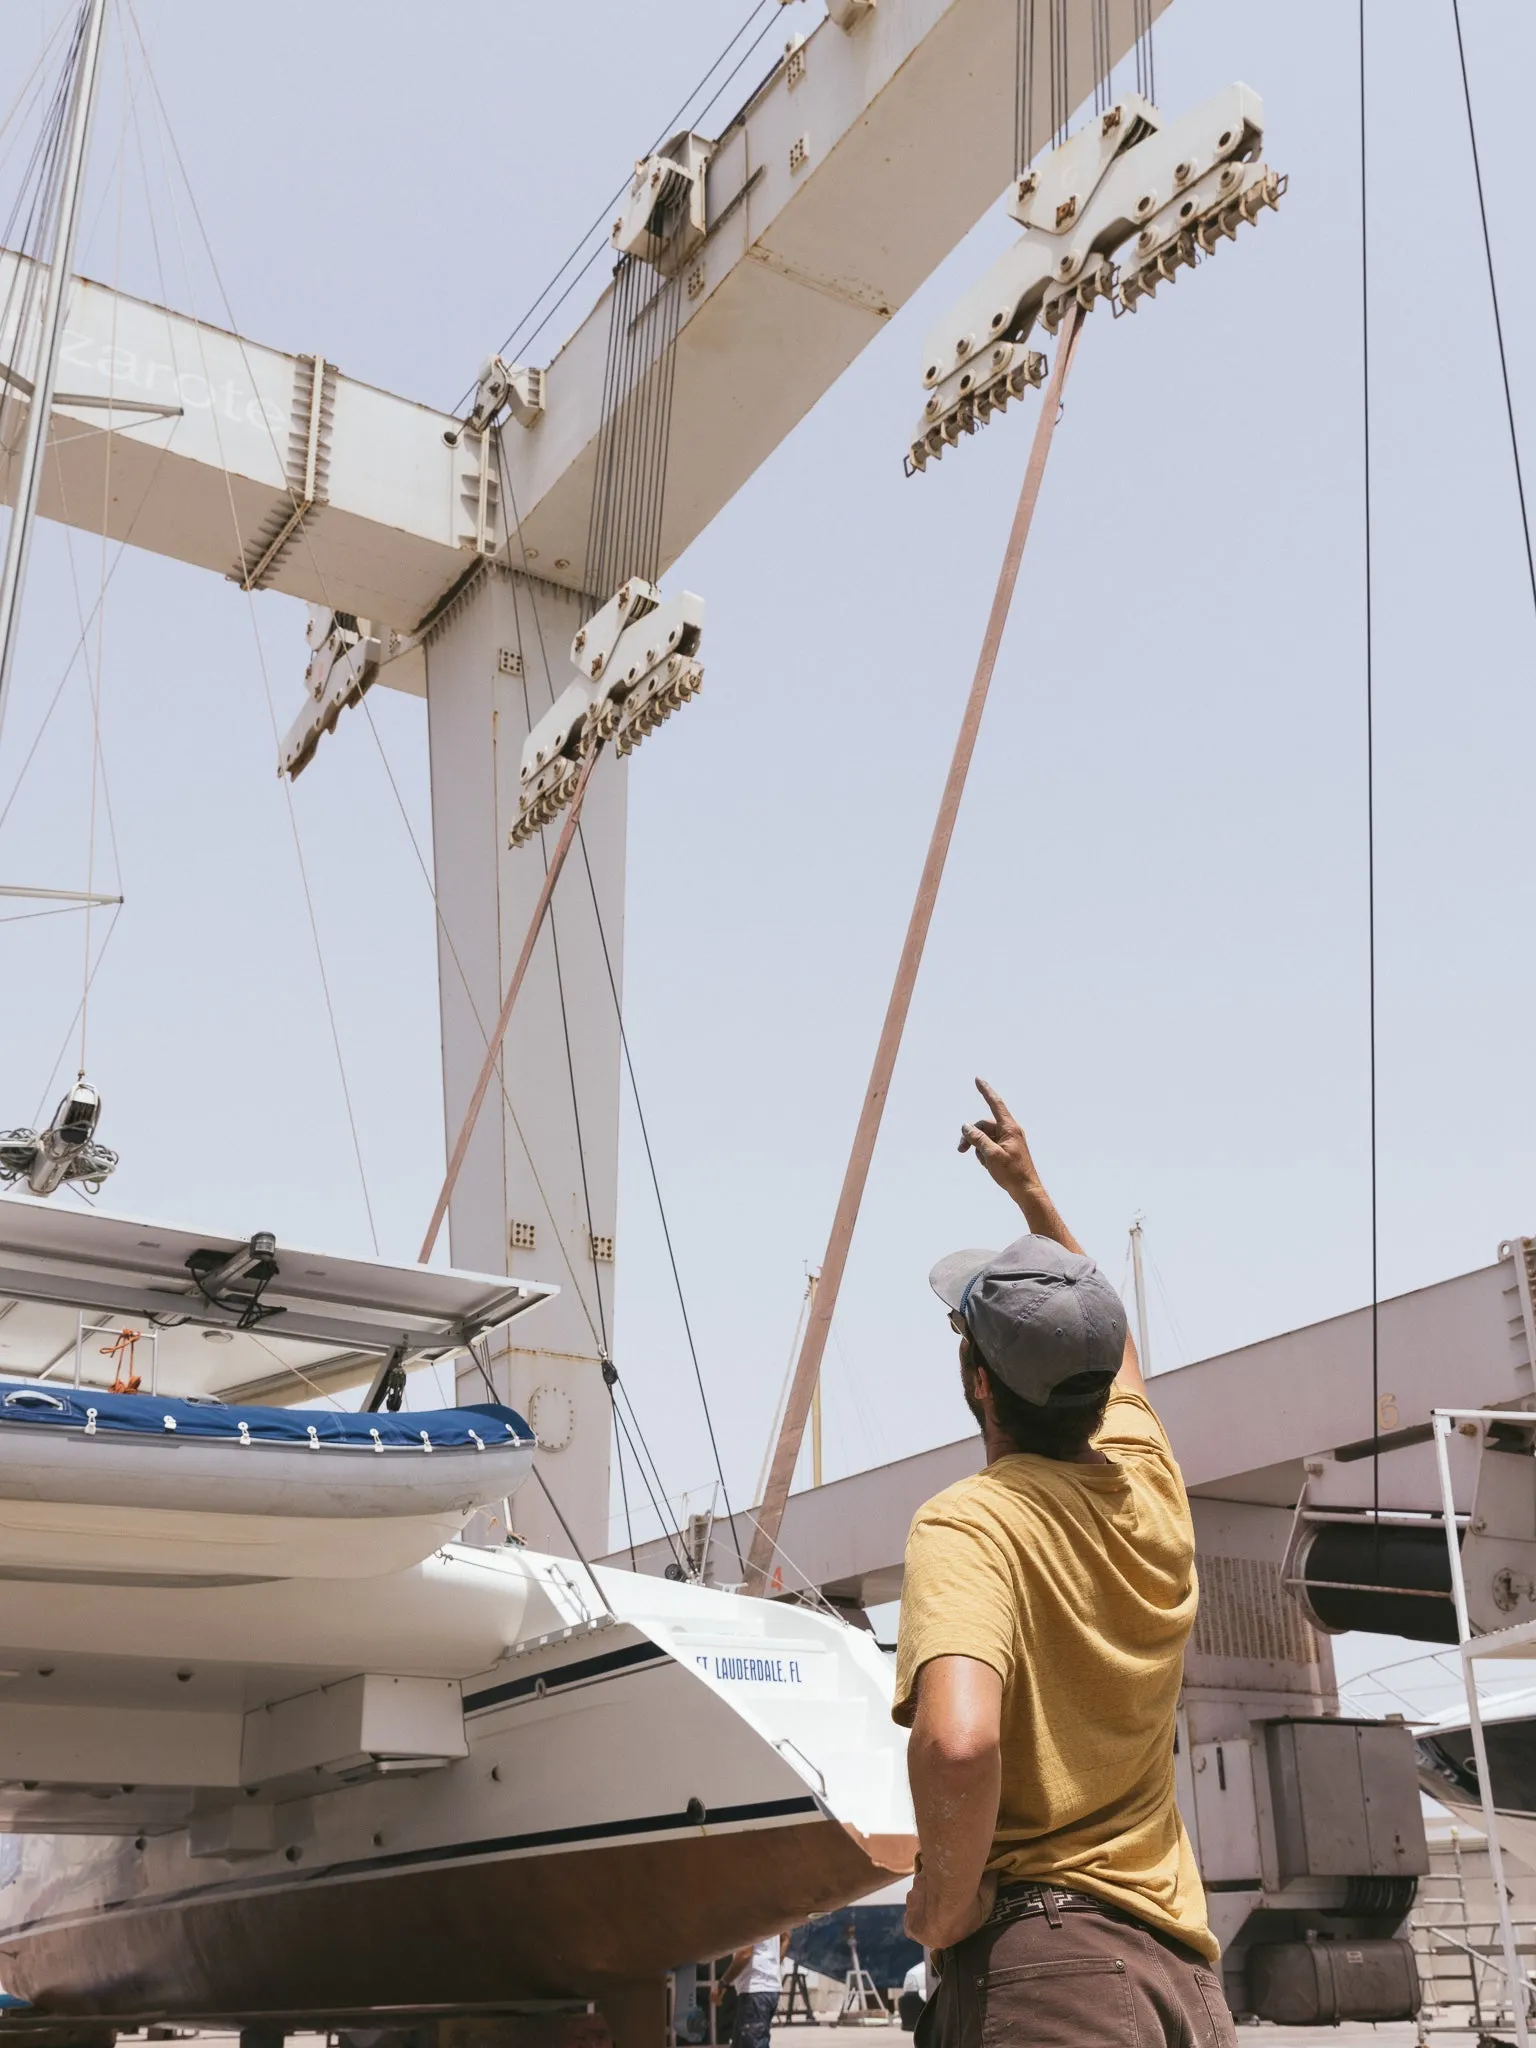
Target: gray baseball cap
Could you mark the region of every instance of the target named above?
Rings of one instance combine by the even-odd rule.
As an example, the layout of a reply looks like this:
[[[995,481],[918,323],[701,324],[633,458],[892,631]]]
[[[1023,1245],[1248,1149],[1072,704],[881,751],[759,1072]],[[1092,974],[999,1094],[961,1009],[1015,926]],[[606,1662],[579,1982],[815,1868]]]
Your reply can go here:
[[[1127,1325],[1121,1297],[1089,1257],[1068,1252],[1052,1240],[1028,1234],[1000,1251],[960,1250],[939,1261],[928,1276],[935,1292],[964,1322],[985,1365],[1021,1398],[1044,1407],[1086,1407],[1097,1403],[1122,1364]]]

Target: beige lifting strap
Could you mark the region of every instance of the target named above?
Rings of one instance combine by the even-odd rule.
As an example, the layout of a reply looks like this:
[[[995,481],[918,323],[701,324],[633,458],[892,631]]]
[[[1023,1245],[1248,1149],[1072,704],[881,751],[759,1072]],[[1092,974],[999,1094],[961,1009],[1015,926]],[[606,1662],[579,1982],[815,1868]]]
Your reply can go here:
[[[1064,316],[1061,339],[1045,393],[985,633],[921,877],[829,1239],[786,1406],[762,1504],[757,1513],[748,1562],[747,1591],[760,1594],[769,1591],[781,1524],[839,1293],[877,1136],[973,753],[1084,314],[1074,296]]]

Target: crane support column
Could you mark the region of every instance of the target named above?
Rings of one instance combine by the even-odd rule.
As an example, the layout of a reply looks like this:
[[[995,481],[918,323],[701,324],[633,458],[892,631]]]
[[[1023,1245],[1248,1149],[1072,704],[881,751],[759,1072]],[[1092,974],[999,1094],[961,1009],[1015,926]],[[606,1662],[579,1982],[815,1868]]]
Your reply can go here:
[[[613,989],[622,990],[627,762],[605,755],[594,767],[580,833],[546,918],[507,1034],[501,1067],[475,1127],[448,1214],[453,1263],[473,1270],[535,1272],[561,1287],[533,1333],[500,1330],[490,1341],[494,1393],[527,1417],[538,1435],[543,1476],[589,1556],[606,1551],[611,1417],[602,1364],[612,1328],[621,1046]],[[545,874],[539,840],[508,848],[520,798],[519,769],[525,735],[572,678],[567,652],[581,616],[575,592],[488,568],[433,627],[426,646],[446,1129],[459,1130]],[[541,1551],[569,1549],[539,1488],[526,1487],[514,1507],[516,1532]],[[490,1398],[477,1364],[465,1357],[457,1370],[459,1401]]]

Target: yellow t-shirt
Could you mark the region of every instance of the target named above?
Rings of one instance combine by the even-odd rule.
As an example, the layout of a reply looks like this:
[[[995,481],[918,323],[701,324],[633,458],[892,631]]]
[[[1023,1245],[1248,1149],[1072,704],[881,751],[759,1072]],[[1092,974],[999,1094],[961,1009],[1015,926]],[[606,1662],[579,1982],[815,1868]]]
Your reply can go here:
[[[1175,1800],[1174,1741],[1183,1652],[1197,1609],[1193,1527],[1184,1485],[1161,1424],[1142,1396],[1115,1388],[1095,1444],[1110,1461],[1099,1466],[1014,1454],[944,1491],[919,1509],[909,1534],[901,1609],[894,1718],[910,1726],[918,1673],[934,1657],[959,1654],[990,1664],[1003,1680],[1001,1800],[989,1866],[1005,1881],[1048,1880],[1106,1899],[1216,1960],[1199,1872]]]

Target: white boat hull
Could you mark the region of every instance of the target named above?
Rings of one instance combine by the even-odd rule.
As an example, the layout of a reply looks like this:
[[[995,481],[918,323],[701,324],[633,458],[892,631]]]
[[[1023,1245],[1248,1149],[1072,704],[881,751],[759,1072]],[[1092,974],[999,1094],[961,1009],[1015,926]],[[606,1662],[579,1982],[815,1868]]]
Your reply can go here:
[[[889,1722],[889,1672],[871,1639],[819,1615],[620,1573],[601,1573],[612,1616],[579,1591],[579,1567],[522,1553],[455,1550],[396,1582],[362,1581],[349,1619],[333,1588],[278,1585],[233,1588],[226,1594],[136,1591],[119,1596],[160,1619],[163,1641],[183,1640],[199,1606],[246,1610],[208,1619],[206,1653],[226,1629],[253,1650],[290,1618],[289,1656],[296,1664],[329,1633],[339,1662],[378,1666],[379,1635],[393,1634],[396,1662],[416,1616],[437,1619],[417,1640],[416,1669],[437,1672],[459,1660],[467,1756],[418,1778],[382,1777],[276,1803],[270,1844],[244,1856],[192,1854],[191,1809],[243,1800],[240,1788],[187,1794],[184,1815],[148,1813],[175,1791],[97,1787],[95,1826],[144,1831],[104,1840],[22,1835],[0,1889],[0,1981],[51,2012],[115,2016],[325,2018],[399,2006],[444,2010],[599,1996],[879,1888],[911,1864],[903,1737]],[[90,1811],[56,1791],[31,1793],[0,1791],[0,1816],[12,1826],[49,1826],[47,1802],[71,1826]],[[0,1588],[0,1618],[41,1623],[40,1588]],[[66,1609],[56,1632],[73,1640],[85,1607],[79,1588],[49,1588]]]

